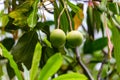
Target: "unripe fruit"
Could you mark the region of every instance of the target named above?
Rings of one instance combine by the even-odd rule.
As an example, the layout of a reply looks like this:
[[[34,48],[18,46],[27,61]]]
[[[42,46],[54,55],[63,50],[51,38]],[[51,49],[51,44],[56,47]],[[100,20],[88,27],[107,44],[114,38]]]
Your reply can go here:
[[[67,40],[67,42],[68,46],[74,48],[81,45],[82,43],[83,36],[82,35],[79,31],[72,31],[68,33],[66,38]]]
[[[52,31],[50,35],[50,40],[52,45],[57,48],[63,47],[66,41],[66,36],[63,30],[59,29],[56,29]]]

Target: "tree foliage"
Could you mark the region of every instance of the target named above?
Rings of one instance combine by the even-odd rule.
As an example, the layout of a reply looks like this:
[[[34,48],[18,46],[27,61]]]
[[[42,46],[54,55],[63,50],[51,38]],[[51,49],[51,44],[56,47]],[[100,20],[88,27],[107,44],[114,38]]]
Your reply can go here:
[[[0,4],[5,7],[0,11],[0,80],[3,80],[7,72],[7,79],[15,79],[17,76],[17,80],[119,80],[120,78],[120,39],[120,6],[119,2],[115,2],[114,0],[79,0],[23,0],[4,0],[4,3]],[[65,33],[64,38],[64,45],[61,47],[56,47],[52,44],[58,44],[61,40],[57,40],[59,35],[59,38],[64,37],[58,34],[53,34],[52,40],[56,40],[54,38],[55,35],[57,41],[51,41],[50,36],[51,32],[57,28]],[[70,33],[69,37],[72,42],[68,42],[65,37],[68,33],[73,31],[77,31],[83,38],[77,38],[80,37],[76,34],[72,35]],[[79,41],[72,40],[76,37],[78,37],[75,39],[79,39]],[[47,19],[52,16],[55,19]],[[70,46],[70,44],[76,45],[78,46]],[[80,40],[81,45],[77,44]]]

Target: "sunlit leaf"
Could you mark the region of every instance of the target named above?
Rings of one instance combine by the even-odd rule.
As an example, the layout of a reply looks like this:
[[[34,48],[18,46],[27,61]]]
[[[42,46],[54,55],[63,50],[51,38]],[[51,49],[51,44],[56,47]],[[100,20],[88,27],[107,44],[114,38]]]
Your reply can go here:
[[[20,5],[13,11],[9,13],[9,16],[14,19],[13,23],[17,26],[22,26],[22,27],[26,25],[27,21],[27,16],[24,14],[27,14],[28,10],[29,12],[33,3],[33,1],[26,1]]]
[[[43,40],[46,45],[51,48],[52,48],[51,43],[46,39],[48,38],[44,38],[44,40]]]
[[[38,71],[39,63],[41,58],[42,48],[41,44],[39,43],[37,43],[33,57],[32,61],[32,65],[30,71],[30,80],[34,80]]]
[[[114,17],[113,17],[118,24],[120,25],[120,15],[116,15],[118,14],[114,15]]]
[[[38,4],[38,0],[36,0],[33,5],[33,10],[27,19],[27,24],[28,22],[29,27],[34,28],[36,26],[37,22],[37,15],[38,7],[37,9]]]
[[[0,16],[0,20],[1,24],[0,26],[5,27],[9,21],[8,15],[6,14],[2,14],[4,15]]]
[[[68,0],[67,1],[67,2],[70,7],[73,11],[75,13],[77,13],[80,9],[78,6],[72,3]]]
[[[10,65],[13,69],[18,79],[19,80],[23,80],[21,74],[15,61],[14,60],[12,55],[8,52],[4,46],[0,43],[0,47],[2,48],[2,52],[3,56],[9,60],[10,64]]]
[[[82,74],[76,73],[67,73],[69,74],[65,74],[61,75],[54,79],[52,80],[88,80],[86,76]]]
[[[47,62],[40,72],[39,79],[37,80],[48,80],[52,75],[56,73],[61,66],[62,64],[63,59],[61,54],[60,53],[56,53],[56,54],[49,58]]]

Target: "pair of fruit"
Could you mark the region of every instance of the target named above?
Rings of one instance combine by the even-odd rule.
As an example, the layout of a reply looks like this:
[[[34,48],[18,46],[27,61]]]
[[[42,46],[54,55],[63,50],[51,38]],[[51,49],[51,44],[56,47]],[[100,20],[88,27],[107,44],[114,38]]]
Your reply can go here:
[[[56,29],[52,31],[50,35],[50,39],[51,43],[54,47],[59,48],[64,46],[67,40],[68,47],[69,46],[73,48],[77,47],[77,46],[81,45],[83,36],[82,35],[79,31],[74,31],[76,30],[70,31],[67,35],[67,37],[65,34],[63,30],[59,29]]]

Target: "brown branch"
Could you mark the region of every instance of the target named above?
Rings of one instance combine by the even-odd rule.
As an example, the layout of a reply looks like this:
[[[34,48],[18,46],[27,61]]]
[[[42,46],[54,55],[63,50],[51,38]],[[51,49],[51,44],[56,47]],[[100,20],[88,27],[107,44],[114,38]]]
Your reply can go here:
[[[101,66],[98,72],[97,79],[97,80],[101,80],[101,76],[102,70],[107,58],[107,54],[103,52],[104,54],[104,58],[101,64]]]
[[[94,80],[94,79],[88,69],[83,63],[80,56],[78,49],[77,48],[75,49],[76,55],[76,59],[78,63],[82,68],[87,76],[89,80]]]

